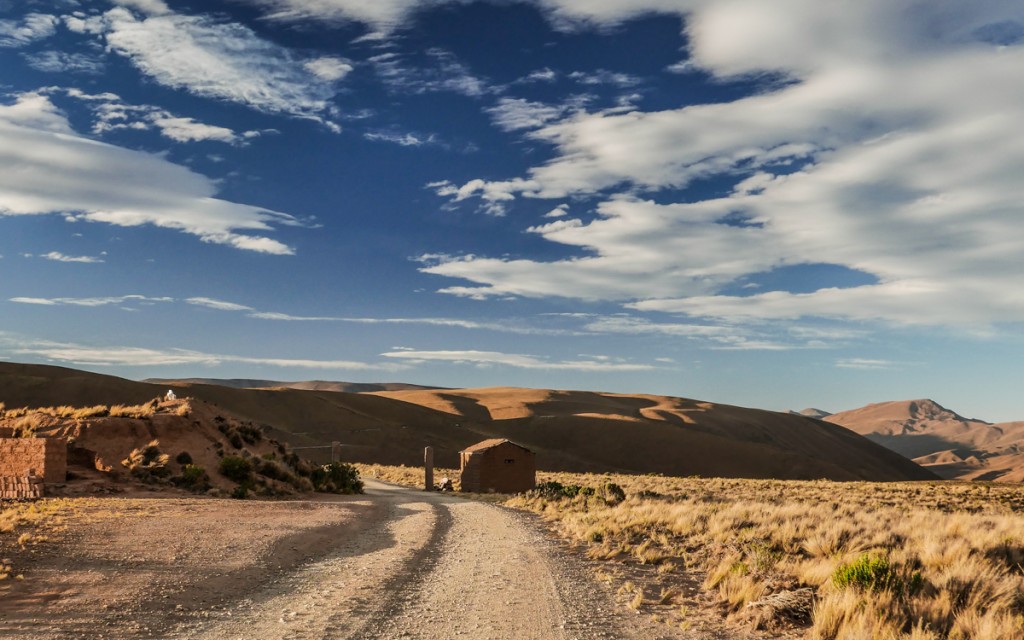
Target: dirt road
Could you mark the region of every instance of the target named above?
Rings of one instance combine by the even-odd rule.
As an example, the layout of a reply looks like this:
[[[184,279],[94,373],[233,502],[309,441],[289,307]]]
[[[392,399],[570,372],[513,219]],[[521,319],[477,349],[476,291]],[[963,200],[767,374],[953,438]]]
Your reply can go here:
[[[366,495],[325,502],[246,502],[193,499],[129,500],[117,517],[87,516],[61,539],[40,549],[23,562],[26,580],[0,587],[0,637],[38,640],[62,638],[282,639],[445,639],[462,637],[554,640],[615,638],[644,640],[679,637],[666,628],[641,624],[637,615],[613,604],[609,591],[592,579],[588,570],[523,515],[498,507],[443,494],[429,493],[368,481]]]

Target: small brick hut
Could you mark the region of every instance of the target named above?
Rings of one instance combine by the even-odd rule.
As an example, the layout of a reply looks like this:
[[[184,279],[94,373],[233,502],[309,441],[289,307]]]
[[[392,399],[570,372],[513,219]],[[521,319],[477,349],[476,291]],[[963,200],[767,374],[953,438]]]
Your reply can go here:
[[[535,453],[524,447],[505,439],[489,439],[469,447],[460,452],[460,464],[461,490],[469,492],[484,492],[515,493],[534,489],[536,485],[536,468]]]

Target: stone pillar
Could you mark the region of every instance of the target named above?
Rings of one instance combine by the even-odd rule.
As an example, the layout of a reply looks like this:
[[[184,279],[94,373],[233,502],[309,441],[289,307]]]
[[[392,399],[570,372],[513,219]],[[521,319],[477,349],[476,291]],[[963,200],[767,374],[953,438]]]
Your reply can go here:
[[[424,456],[425,470],[425,491],[432,491],[434,488],[433,469],[434,465],[434,454],[433,447],[429,446],[425,448]]]

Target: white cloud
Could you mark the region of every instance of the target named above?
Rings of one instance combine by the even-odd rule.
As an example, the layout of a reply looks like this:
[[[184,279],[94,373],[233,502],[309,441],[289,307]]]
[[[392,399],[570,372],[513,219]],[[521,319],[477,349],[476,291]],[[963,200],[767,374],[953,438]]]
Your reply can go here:
[[[557,79],[559,74],[555,71],[545,66],[544,68],[533,71],[526,76],[518,80],[517,83],[522,83],[543,82],[548,83],[553,82]]]
[[[147,8],[140,16],[125,6],[111,9],[98,18],[65,20],[70,28],[86,32],[99,32],[104,36],[108,49],[128,58],[139,70],[165,86],[186,90],[197,95],[236,102],[264,112],[289,114],[319,121],[333,128],[338,127],[323,117],[330,111],[329,99],[336,93],[335,82],[344,76],[344,62],[335,58],[300,59],[291,51],[261,38],[248,27],[235,23],[217,21],[209,17],[183,15],[164,10],[152,12],[163,3],[145,2],[125,2],[137,10]]]
[[[446,350],[432,351],[408,350],[404,349],[380,354],[385,357],[412,361],[416,363],[431,362],[449,362],[457,364],[470,364],[478,366],[489,366],[494,365],[533,370],[569,370],[587,372],[616,372],[645,371],[655,369],[653,365],[638,364],[610,361],[603,358],[592,357],[588,360],[577,360],[550,361],[535,356],[488,351],[464,350]]]
[[[559,205],[547,213],[542,217],[546,218],[560,218],[566,216],[568,213],[568,205],[563,203]]]
[[[318,77],[327,82],[332,82],[340,80],[353,70],[353,65],[346,60],[337,57],[326,56],[304,62],[304,67]]]
[[[56,16],[38,13],[29,13],[19,21],[7,19],[0,20],[0,47],[9,48],[18,48],[29,44],[37,40],[47,38],[55,33],[59,20]]]
[[[280,312],[261,311],[249,306],[232,302],[204,297],[195,297],[184,300],[189,304],[230,312],[244,312],[248,318],[292,322],[332,322],[377,325],[417,325],[485,330],[525,335],[571,335],[580,333],[575,331],[528,326],[511,320],[503,322],[488,322],[454,318],[432,317],[400,318],[346,317],[338,316],[302,316]]]
[[[569,105],[551,105],[519,98],[502,97],[496,105],[487,109],[497,126],[506,131],[512,131],[524,129],[535,129],[561,117],[568,111]]]
[[[440,145],[442,144],[433,133],[426,135],[409,132],[400,133],[391,131],[371,131],[363,134],[367,140],[385,142],[410,147],[418,147],[428,145]]]
[[[193,305],[202,306],[217,310],[228,311],[254,311],[252,307],[231,302],[203,297],[194,297],[186,299],[186,302]]]
[[[239,138],[232,129],[201,123],[187,117],[178,117],[162,114],[153,116],[151,120],[154,126],[158,128],[162,135],[178,142],[188,142],[209,140],[230,143],[237,142]]]
[[[254,365],[324,370],[341,370],[356,371],[375,370],[396,371],[403,367],[390,363],[378,364],[344,360],[302,359],[244,356],[208,353],[184,349],[158,349],[124,346],[100,347],[49,341],[35,341],[25,345],[16,345],[11,348],[12,353],[22,356],[35,356],[58,362],[90,366],[171,366],[190,365],[215,366],[232,363]]]
[[[370,57],[369,61],[382,81],[396,91],[415,94],[435,92],[452,92],[471,97],[479,97],[492,90],[487,81],[475,75],[451,53],[442,49],[432,48],[426,52],[433,65],[428,67],[417,67],[409,65],[399,54],[389,52]]]
[[[14,297],[9,299],[10,302],[50,306],[61,306],[65,305],[89,307],[96,307],[125,304],[131,302],[144,303],[154,303],[173,302],[174,298],[162,297],[152,297],[135,294],[130,295],[107,297],[67,298]]]
[[[371,25],[374,30],[371,35],[383,38],[390,32],[407,22],[416,11],[423,7],[432,7],[455,2],[469,3],[473,0],[358,0],[243,0],[250,4],[265,8],[267,12],[266,17],[270,19],[290,22],[312,20],[332,22],[346,22],[353,21]]]
[[[0,215],[63,214],[71,219],[102,222],[119,226],[154,225],[195,235],[204,241],[270,254],[291,254],[294,250],[279,241],[249,233],[270,231],[273,225],[299,225],[299,221],[291,215],[214,198],[216,187],[213,181],[159,156],[105,144],[76,135],[66,118],[43,94],[20,94],[12,105],[0,105],[0,164],[19,170],[0,172]]]
[[[78,263],[89,264],[104,263],[103,259],[99,257],[89,256],[70,256],[56,251],[52,251],[45,254],[40,254],[38,257],[53,261],[68,263]]]
[[[424,271],[469,281],[443,290],[461,296],[559,296],[628,302],[635,308],[749,321],[767,318],[828,317],[924,324],[980,324],[1024,321],[1024,283],[1019,266],[1024,240],[1020,218],[1024,192],[1024,141],[1010,133],[1024,117],[1024,85],[1006,82],[1024,65],[1024,46],[987,34],[993,25],[1024,23],[1018,2],[957,4],[870,0],[842,8],[810,0],[705,2],[548,0],[544,5],[566,20],[607,24],[649,9],[685,14],[691,65],[722,78],[770,73],[787,81],[739,100],[656,111],[573,112],[553,119],[528,133],[530,140],[550,143],[555,157],[518,177],[439,184],[436,192],[457,202],[481,197],[484,208],[507,210],[517,198],[604,197],[594,221],[533,227],[544,239],[578,250],[577,258],[549,261],[469,256],[439,259],[426,265]],[[837,264],[878,283],[838,289],[825,282],[813,293],[790,293],[782,287],[744,298],[723,292],[746,278],[786,266]],[[647,194],[666,193],[710,178],[737,182],[733,194],[672,204],[646,202]]]
[[[95,75],[102,73],[104,69],[104,64],[101,59],[91,55],[79,53],[69,53],[51,50],[28,54],[22,54],[27,64],[35,70],[50,73],[77,73]]]
[[[856,358],[850,358],[848,359],[841,359],[836,361],[835,366],[839,368],[862,370],[882,370],[894,368],[897,363],[887,360]]]
[[[622,72],[615,72],[604,69],[599,69],[591,72],[576,71],[569,73],[567,77],[582,84],[589,85],[599,85],[603,84],[612,85],[620,87],[630,87],[638,85],[642,81],[638,77]]]

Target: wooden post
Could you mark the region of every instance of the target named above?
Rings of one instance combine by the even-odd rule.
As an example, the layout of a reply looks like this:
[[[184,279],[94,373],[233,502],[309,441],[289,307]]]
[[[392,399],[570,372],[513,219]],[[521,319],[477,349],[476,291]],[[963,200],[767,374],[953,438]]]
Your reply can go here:
[[[434,488],[433,472],[434,460],[434,454],[433,447],[429,446],[425,448],[424,456],[425,468],[425,490],[431,492]]]
[[[332,463],[340,461],[341,454],[341,443],[337,441],[332,441]]]

